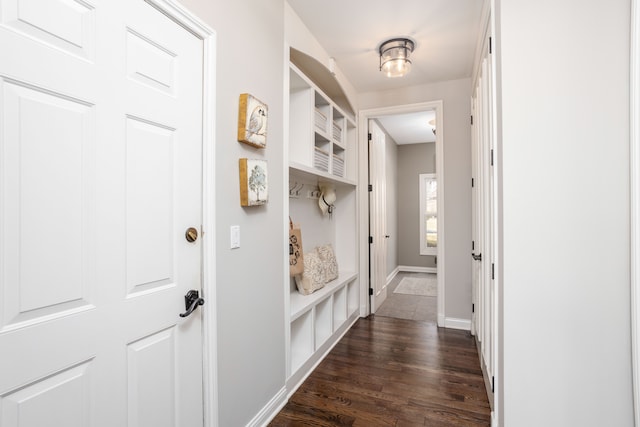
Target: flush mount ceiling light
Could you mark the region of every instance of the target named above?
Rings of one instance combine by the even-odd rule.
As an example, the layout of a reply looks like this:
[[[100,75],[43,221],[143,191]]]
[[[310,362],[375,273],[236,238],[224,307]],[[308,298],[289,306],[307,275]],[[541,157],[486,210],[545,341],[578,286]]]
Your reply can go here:
[[[415,44],[413,41],[407,38],[396,38],[385,41],[379,46],[380,63],[380,70],[388,77],[401,77],[409,73],[411,66],[410,54],[414,51]]]

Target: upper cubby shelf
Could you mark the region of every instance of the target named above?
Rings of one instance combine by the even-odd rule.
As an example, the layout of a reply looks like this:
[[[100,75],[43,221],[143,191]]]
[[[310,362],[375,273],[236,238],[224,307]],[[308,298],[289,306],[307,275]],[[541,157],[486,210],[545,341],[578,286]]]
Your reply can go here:
[[[355,184],[357,177],[357,134],[355,121],[340,108],[306,76],[296,66],[291,63],[290,68],[290,85],[289,98],[290,102],[289,145],[290,167],[310,174],[314,174],[323,178],[342,183]]]

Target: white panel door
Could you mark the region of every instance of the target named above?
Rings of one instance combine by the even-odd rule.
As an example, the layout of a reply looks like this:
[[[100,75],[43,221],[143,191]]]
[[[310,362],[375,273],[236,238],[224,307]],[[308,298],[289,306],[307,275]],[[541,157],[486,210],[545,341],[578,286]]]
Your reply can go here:
[[[0,426],[5,427],[63,426],[68,427],[104,426],[179,427],[203,425],[201,308],[182,319],[186,291],[201,289],[201,239],[188,243],[184,231],[191,226],[199,230],[202,222],[202,41],[143,0],[0,0],[0,10],[0,318]]]
[[[497,306],[496,301],[494,269],[497,237],[496,215],[497,207],[496,169],[493,160],[495,149],[495,128],[493,106],[494,95],[492,63],[488,49],[489,42],[487,37],[485,54],[482,61],[472,100],[473,119],[472,136],[472,146],[474,187],[472,191],[473,244],[472,253],[474,266],[473,273],[473,299],[475,306],[475,312],[473,316],[472,329],[479,343],[481,364],[487,378],[493,381],[495,373],[496,339],[496,314]],[[493,389],[493,383],[488,388]]]
[[[482,326],[481,319],[479,315],[482,308],[480,302],[481,292],[484,288],[483,282],[484,278],[482,256],[483,240],[483,203],[482,190],[484,186],[483,163],[480,134],[481,134],[480,112],[478,106],[481,96],[480,91],[476,88],[472,102],[472,116],[474,119],[472,125],[472,145],[471,149],[472,155],[472,245],[471,250],[472,260],[472,296],[473,306],[471,331],[476,337],[478,341],[482,341]]]
[[[385,300],[387,295],[386,282],[386,256],[387,252],[386,207],[386,169],[385,146],[385,134],[374,121],[369,120],[369,132],[371,136],[369,143],[369,170],[372,189],[370,193],[370,235],[372,239],[370,246],[370,261],[371,287],[373,291],[371,298],[371,313],[375,312]]]
[[[492,81],[489,57],[487,55],[482,62],[482,100],[481,110],[482,147],[484,160],[483,169],[483,224],[483,251],[486,257],[483,282],[483,309],[482,313],[483,321],[483,329],[482,358],[484,362],[488,378],[492,378],[494,374],[494,367],[493,363],[495,330],[494,329],[494,313],[497,306],[494,303],[494,276],[492,271],[495,258],[493,249],[495,240],[494,231],[494,171],[492,158],[493,154],[492,103],[492,89],[491,85]]]

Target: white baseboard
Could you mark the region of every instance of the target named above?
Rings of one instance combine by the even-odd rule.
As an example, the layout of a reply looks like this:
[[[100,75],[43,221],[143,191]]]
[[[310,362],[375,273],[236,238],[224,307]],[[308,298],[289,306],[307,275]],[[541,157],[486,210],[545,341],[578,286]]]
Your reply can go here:
[[[471,327],[471,321],[468,319],[449,318],[445,318],[444,321],[444,327],[452,329],[454,329],[470,331]]]
[[[397,269],[399,271],[406,272],[427,273],[432,273],[437,274],[437,268],[433,267],[429,267],[409,266],[398,266]]]
[[[287,396],[286,387],[283,387],[251,421],[245,427],[266,427],[268,424],[287,403]]]
[[[396,267],[387,277],[386,282],[387,287],[399,272],[399,267]]]

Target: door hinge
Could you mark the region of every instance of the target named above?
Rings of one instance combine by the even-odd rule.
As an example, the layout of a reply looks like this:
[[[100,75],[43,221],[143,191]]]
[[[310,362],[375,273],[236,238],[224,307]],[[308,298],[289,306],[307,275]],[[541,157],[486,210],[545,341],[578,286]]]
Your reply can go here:
[[[372,184],[369,184],[368,187],[368,191],[371,192],[373,191],[373,187]]]
[[[490,154],[490,163],[492,167],[494,164],[494,151],[495,150],[491,149]]]
[[[470,118],[470,124],[473,125],[473,115],[471,115]]]
[[[472,178],[471,181],[471,186],[473,189],[474,185],[474,178]]]
[[[373,294],[373,288],[369,288],[369,295],[372,296]]]
[[[475,241],[472,241],[472,252],[475,248]]]
[[[371,236],[369,236],[369,243],[372,244],[373,242],[373,237]]]
[[[472,313],[476,312],[475,311],[475,304],[472,304]]]
[[[492,263],[491,266],[491,279],[494,280],[495,280],[495,274],[494,263]]]
[[[371,141],[372,139],[372,134],[370,133],[368,133],[368,141]]]
[[[491,383],[491,392],[494,393],[495,387],[495,378],[496,377],[492,376]]]
[[[492,37],[489,37],[489,54],[492,54]]]

